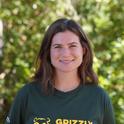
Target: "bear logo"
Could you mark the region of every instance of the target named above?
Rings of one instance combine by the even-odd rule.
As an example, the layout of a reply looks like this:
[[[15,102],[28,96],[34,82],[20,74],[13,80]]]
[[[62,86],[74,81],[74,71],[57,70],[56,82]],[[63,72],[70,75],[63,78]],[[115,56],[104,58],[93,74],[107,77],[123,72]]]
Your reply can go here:
[[[43,118],[35,117],[33,121],[34,123],[35,124],[50,124],[50,118],[49,117],[45,118]]]

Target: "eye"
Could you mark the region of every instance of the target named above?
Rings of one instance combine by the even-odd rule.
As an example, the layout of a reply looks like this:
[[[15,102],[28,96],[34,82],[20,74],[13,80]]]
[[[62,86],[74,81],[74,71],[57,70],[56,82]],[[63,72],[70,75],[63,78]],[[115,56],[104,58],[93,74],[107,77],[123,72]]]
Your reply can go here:
[[[61,48],[61,46],[56,46],[53,48]]]
[[[76,45],[71,45],[70,48],[77,47]]]

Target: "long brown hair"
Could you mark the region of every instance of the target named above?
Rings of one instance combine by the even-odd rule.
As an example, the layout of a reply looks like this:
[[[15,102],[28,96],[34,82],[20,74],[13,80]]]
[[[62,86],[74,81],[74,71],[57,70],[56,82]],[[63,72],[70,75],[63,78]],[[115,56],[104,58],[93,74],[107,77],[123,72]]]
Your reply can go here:
[[[54,83],[53,79],[54,75],[54,68],[51,63],[50,56],[50,52],[51,42],[54,35],[59,32],[63,32],[67,30],[68,30],[74,33],[78,36],[79,36],[81,45],[87,50],[83,56],[83,61],[79,68],[78,69],[78,74],[81,80],[81,82],[82,84],[91,83],[97,84],[98,83],[98,79],[96,74],[94,73],[93,68],[93,53],[90,44],[90,42],[80,25],[73,20],[70,20],[65,18],[61,18],[52,23],[47,30],[42,41],[38,55],[36,61],[36,71],[34,77],[32,78],[36,80],[40,80],[40,81],[42,85],[43,90],[47,93],[48,93],[52,90],[50,89],[54,89]]]

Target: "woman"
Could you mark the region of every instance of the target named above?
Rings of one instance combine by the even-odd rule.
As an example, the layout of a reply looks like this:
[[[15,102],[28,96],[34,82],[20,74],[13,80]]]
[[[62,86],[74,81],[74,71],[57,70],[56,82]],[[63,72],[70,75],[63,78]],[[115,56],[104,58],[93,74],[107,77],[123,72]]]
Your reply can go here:
[[[97,77],[92,68],[93,62],[93,56],[89,41],[83,30],[81,28],[74,20],[62,19],[58,19],[49,27],[44,36],[37,59],[37,67],[35,75],[33,81],[22,88],[17,95],[13,104],[10,111],[5,124],[115,124],[112,105],[108,96],[102,88],[98,86],[98,82]]]

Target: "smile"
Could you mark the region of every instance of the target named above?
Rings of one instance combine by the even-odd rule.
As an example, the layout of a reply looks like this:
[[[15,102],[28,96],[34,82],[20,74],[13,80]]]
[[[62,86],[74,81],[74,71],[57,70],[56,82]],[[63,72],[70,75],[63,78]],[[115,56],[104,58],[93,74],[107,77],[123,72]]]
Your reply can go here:
[[[72,62],[73,61],[74,61],[74,59],[72,60],[61,60],[59,61],[65,64],[68,64]]]

